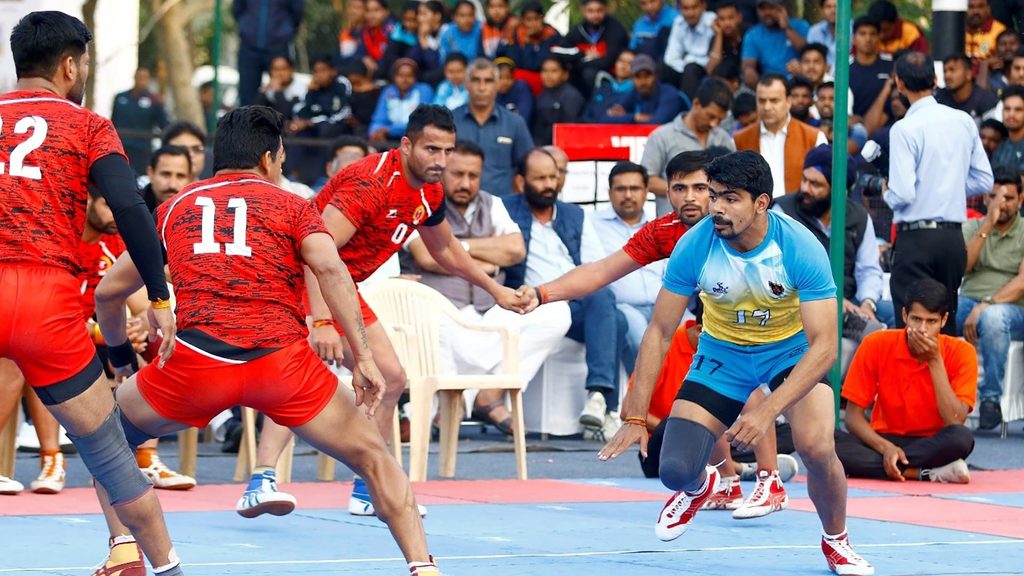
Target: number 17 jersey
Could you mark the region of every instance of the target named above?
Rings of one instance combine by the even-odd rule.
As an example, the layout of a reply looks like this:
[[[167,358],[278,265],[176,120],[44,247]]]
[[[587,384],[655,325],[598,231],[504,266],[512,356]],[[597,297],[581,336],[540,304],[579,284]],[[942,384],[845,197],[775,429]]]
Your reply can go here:
[[[738,252],[716,233],[712,217],[705,218],[683,235],[670,257],[664,279],[664,288],[678,295],[691,296],[697,288],[704,306],[703,331],[721,341],[747,346],[767,344],[783,341],[803,330],[799,307],[800,302],[835,298],[836,287],[832,278],[828,257],[823,247],[803,225],[773,211],[768,211],[768,228],[766,236],[759,246],[745,253]]]
[[[84,229],[87,198],[87,182],[92,163],[111,154],[124,155],[120,140],[110,121],[66,99],[46,91],[16,91],[0,95],[0,263],[28,263],[62,268],[74,275],[78,275],[78,246]]]

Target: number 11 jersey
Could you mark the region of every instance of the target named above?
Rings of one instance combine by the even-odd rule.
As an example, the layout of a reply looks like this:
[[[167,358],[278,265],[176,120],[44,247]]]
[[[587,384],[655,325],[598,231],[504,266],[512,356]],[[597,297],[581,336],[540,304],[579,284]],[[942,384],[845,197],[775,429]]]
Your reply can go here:
[[[46,91],[16,91],[0,95],[0,263],[28,263],[63,268],[73,275],[78,275],[78,247],[85,223],[88,175],[94,162],[111,154],[124,155],[120,140],[110,121],[66,99]]]

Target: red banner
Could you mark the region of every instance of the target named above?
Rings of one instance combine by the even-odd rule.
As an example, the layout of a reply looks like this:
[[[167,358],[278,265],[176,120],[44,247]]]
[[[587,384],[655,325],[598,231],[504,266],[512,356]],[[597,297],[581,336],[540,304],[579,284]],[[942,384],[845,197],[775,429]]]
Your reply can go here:
[[[658,125],[594,124],[555,124],[553,128],[553,144],[565,151],[571,161],[600,160],[628,160],[639,163],[642,157],[644,147],[651,132],[656,129]]]

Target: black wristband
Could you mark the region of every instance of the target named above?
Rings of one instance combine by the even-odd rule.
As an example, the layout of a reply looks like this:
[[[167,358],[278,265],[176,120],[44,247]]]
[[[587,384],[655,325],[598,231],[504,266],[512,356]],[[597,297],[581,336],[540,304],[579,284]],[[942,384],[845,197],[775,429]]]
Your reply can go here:
[[[114,368],[122,368],[130,365],[134,371],[138,371],[138,359],[131,341],[128,340],[121,344],[116,346],[108,346],[108,356],[111,363]]]

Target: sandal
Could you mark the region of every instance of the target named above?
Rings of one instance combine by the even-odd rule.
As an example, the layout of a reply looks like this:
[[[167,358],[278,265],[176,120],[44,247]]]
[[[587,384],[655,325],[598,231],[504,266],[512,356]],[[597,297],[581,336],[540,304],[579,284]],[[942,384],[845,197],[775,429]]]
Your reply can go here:
[[[511,435],[513,422],[511,415],[501,421],[497,420],[490,415],[498,408],[505,407],[505,399],[500,399],[490,404],[483,406],[474,403],[471,415],[473,419],[479,420],[492,425],[498,430],[504,434]]]

